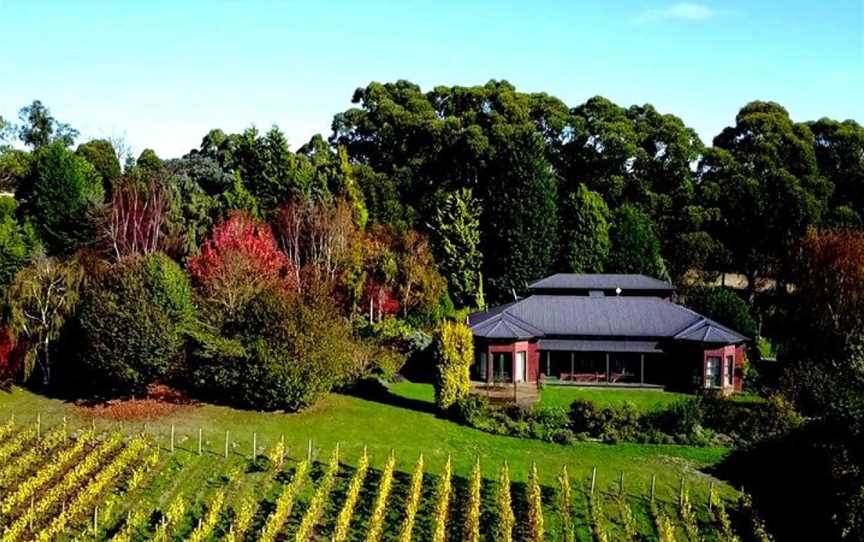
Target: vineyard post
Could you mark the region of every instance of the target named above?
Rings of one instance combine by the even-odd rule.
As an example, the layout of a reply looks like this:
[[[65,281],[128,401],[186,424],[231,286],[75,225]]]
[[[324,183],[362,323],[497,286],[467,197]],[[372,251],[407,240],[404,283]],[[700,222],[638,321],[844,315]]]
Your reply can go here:
[[[228,457],[229,449],[229,431],[226,431],[225,434],[224,455],[224,456],[227,460]]]
[[[257,457],[257,432],[253,432],[252,454],[252,460],[255,461]]]
[[[311,464],[312,458],[313,446],[313,442],[310,438],[308,442],[307,457],[307,462]]]
[[[173,424],[171,425],[170,440],[170,452],[173,453],[175,448],[175,425]]]
[[[198,455],[201,456],[202,454],[202,443],[203,429],[199,427],[198,436]]]
[[[590,488],[590,492],[591,496],[593,496],[595,487],[596,479],[597,468],[595,465],[592,470],[591,483]]]
[[[624,473],[622,470],[619,477],[619,496],[623,496],[624,492]]]
[[[279,451],[280,449],[279,462],[279,467],[282,468],[284,464],[285,448],[285,438],[283,433],[280,437],[280,446]]]
[[[337,463],[338,465],[340,453],[340,445],[338,441],[337,442],[335,446],[335,455]]]
[[[650,491],[650,503],[653,505],[655,497],[656,478],[656,474],[652,474],[651,484]]]
[[[711,482],[708,486],[708,512],[714,512],[714,480],[711,480]]]
[[[67,439],[68,435],[68,430],[67,417],[63,416],[62,420],[63,428],[63,437],[64,443]]]
[[[97,535],[98,531],[98,506],[97,506],[95,507],[94,508],[93,523],[93,527],[94,539]]]
[[[30,503],[29,518],[29,529],[32,533],[33,529],[33,524],[34,514],[33,512],[35,504],[35,495],[31,495]]]
[[[37,413],[37,439],[42,437],[41,436],[41,413]]]
[[[680,479],[679,492],[679,496],[678,503],[679,507],[683,505],[684,493],[684,476],[682,475]]]

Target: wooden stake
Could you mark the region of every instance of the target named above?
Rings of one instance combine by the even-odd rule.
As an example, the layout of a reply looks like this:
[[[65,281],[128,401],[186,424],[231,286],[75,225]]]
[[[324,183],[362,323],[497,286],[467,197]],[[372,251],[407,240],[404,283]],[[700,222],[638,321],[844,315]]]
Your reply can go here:
[[[311,464],[312,458],[313,447],[313,443],[312,439],[309,439],[308,443],[307,456],[307,462]]]
[[[652,475],[650,491],[650,503],[653,504],[654,502],[655,497],[656,479],[656,475]]]
[[[170,452],[173,453],[175,448],[175,425],[173,424],[171,425],[170,442]]]
[[[203,429],[199,427],[198,436],[198,455],[201,456],[202,454],[202,445]]]
[[[335,453],[337,464],[339,461],[340,449],[340,445],[338,441],[337,442],[335,448]]]
[[[678,503],[679,507],[683,505],[684,485],[684,478],[682,474],[680,481],[679,492],[679,498]]]
[[[68,435],[68,427],[67,420],[66,416],[63,416],[62,422],[63,426],[63,435],[64,443],[67,439]]]
[[[285,438],[283,433],[280,438],[280,445],[279,466],[281,469],[284,464],[285,448]]]
[[[623,496],[624,492],[624,473],[622,470],[619,477],[619,496]]]
[[[224,456],[227,460],[228,457],[229,451],[229,431],[226,431],[225,434],[224,455]]]
[[[596,478],[597,468],[595,465],[592,470],[591,484],[590,489],[590,494],[593,496],[595,488]]]
[[[253,435],[252,456],[252,460],[255,461],[257,457],[257,433],[253,431]]]
[[[41,413],[37,413],[37,438],[41,438]]]
[[[94,536],[96,536],[98,532],[98,507],[97,505],[94,509],[93,522],[93,528]]]
[[[713,512],[713,502],[714,488],[714,484],[713,480],[712,480],[709,485],[708,502],[708,506],[709,512]]]

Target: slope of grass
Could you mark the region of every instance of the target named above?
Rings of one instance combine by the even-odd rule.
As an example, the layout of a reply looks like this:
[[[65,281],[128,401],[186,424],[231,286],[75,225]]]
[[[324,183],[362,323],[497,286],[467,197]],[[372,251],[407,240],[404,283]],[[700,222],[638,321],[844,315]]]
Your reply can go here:
[[[727,449],[653,445],[581,443],[566,445],[492,435],[447,421],[433,414],[431,386],[405,382],[392,386],[392,393],[375,401],[334,393],[309,410],[299,414],[263,413],[206,404],[189,407],[150,422],[119,422],[97,419],[94,423],[103,431],[121,426],[128,432],[144,430],[156,436],[163,450],[163,465],[129,506],[147,510],[163,508],[177,495],[182,494],[194,509],[202,510],[218,479],[234,465],[247,465],[252,452],[253,432],[259,454],[266,454],[284,436],[290,464],[306,456],[311,438],[314,458],[322,462],[338,442],[347,469],[353,467],[366,446],[372,457],[372,469],[381,469],[391,450],[397,457],[397,478],[403,486],[420,452],[425,455],[427,472],[435,476],[450,455],[458,488],[464,485],[474,461],[480,456],[483,474],[493,491],[499,467],[505,460],[510,464],[512,480],[518,486],[526,482],[531,463],[536,463],[552,507],[557,475],[564,464],[568,467],[575,490],[583,493],[588,486],[593,466],[598,468],[597,489],[603,492],[616,492],[619,477],[623,471],[627,493],[636,499],[646,496],[652,476],[656,476],[658,498],[673,503],[682,476],[686,479],[693,501],[706,502],[710,482],[730,499],[736,491],[698,470],[721,461]],[[60,423],[64,416],[71,427],[92,425],[86,410],[18,388],[0,394],[0,417],[12,415],[22,424],[31,422],[40,414],[44,429]],[[261,515],[271,509],[275,491],[269,477],[255,468],[229,496],[229,506],[235,506],[241,495],[252,491],[261,497]],[[175,453],[168,453],[172,425],[175,433]],[[203,455],[197,455],[199,428],[203,436]],[[223,458],[227,430],[229,458]],[[194,527],[191,523],[183,527],[187,532]],[[401,495],[406,489],[401,488],[393,495]]]
[[[593,402],[600,406],[617,406],[625,402],[632,402],[641,412],[647,412],[665,407],[675,402],[680,401],[692,396],[686,394],[647,389],[611,389],[601,388],[558,386],[547,386],[541,391],[540,407],[549,407],[568,408],[575,399],[585,399]]]

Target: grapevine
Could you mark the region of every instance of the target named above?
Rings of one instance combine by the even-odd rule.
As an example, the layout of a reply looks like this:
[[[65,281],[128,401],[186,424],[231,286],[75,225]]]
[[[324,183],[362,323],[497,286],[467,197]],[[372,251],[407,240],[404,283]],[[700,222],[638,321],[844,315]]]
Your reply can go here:
[[[187,539],[187,542],[202,542],[209,539],[218,522],[226,497],[226,491],[223,489],[216,493],[210,502],[206,515]]]
[[[505,461],[500,470],[499,481],[498,501],[497,505],[499,514],[498,533],[498,538],[503,542],[512,542],[512,535],[515,522],[515,516],[512,507],[511,485],[508,465]]]
[[[172,539],[171,536],[173,530],[176,525],[183,517],[186,511],[186,504],[184,499],[181,494],[175,498],[164,515],[151,540],[153,542],[168,542]]]
[[[722,542],[740,542],[740,538],[735,534],[731,524],[731,521],[726,511],[725,505],[722,499],[714,492],[713,486],[708,498],[715,518],[720,526],[720,531],[717,538]]]
[[[25,473],[29,471],[40,462],[44,460],[46,454],[50,453],[57,448],[65,441],[65,431],[61,429],[57,429],[47,434],[39,443],[38,446],[29,450],[17,458],[17,460],[6,465],[0,472],[0,487],[6,487],[12,482]]]
[[[464,532],[464,539],[468,542],[479,542],[480,536],[481,475],[479,457],[473,467],[469,485],[469,490],[468,501]]]
[[[531,466],[528,494],[528,507],[530,541],[534,542],[542,542],[544,538],[544,520],[542,506],[542,495],[536,463]]]
[[[339,455],[337,447],[332,454],[327,466],[326,470],[312,499],[309,504],[296,533],[295,538],[296,542],[306,542],[311,536],[314,528],[321,516],[335,481],[339,468]]]
[[[370,525],[366,540],[368,542],[377,542],[380,538],[383,528],[387,502],[392,486],[393,476],[395,465],[395,456],[391,453],[386,463],[379,483],[379,487],[370,521]]]
[[[653,502],[651,505],[651,510],[658,536],[659,542],[676,542],[676,538],[673,525],[669,517]]]
[[[435,528],[433,538],[433,542],[445,542],[446,538],[446,529],[449,512],[449,504],[451,492],[451,482],[452,470],[450,457],[448,457],[438,484],[437,492],[438,498],[435,511]]]
[[[303,460],[298,465],[295,471],[293,479],[284,489],[277,500],[275,509],[268,519],[259,539],[259,542],[274,542],[278,533],[291,512],[298,492],[305,481],[309,465],[307,461]]]
[[[682,485],[679,502],[679,510],[685,531],[690,542],[697,542],[701,541],[696,515],[689,498],[689,493],[685,486]]]
[[[337,518],[333,536],[332,537],[332,542],[343,542],[347,539],[351,521],[357,501],[359,498],[368,469],[369,465],[369,458],[365,449],[359,461],[357,469],[353,476],[342,508]]]
[[[572,494],[568,470],[565,464],[559,476],[559,513],[561,520],[561,528],[563,532],[563,538],[564,542],[574,542],[574,532],[572,520]]]
[[[106,488],[117,480],[142,453],[147,448],[147,442],[144,437],[137,437],[79,491],[72,503],[56,516],[46,529],[41,530],[36,542],[49,542],[62,532],[71,521],[85,512],[103,492]],[[113,503],[114,499],[109,498],[108,502]],[[110,510],[110,504],[105,508]]]
[[[416,515],[418,510],[421,497],[422,487],[424,472],[424,459],[422,453],[419,457],[412,476],[408,499],[406,506],[405,518],[400,533],[399,542],[411,542]]]
[[[0,501],[0,514],[7,516],[18,506],[26,502],[33,495],[59,474],[65,471],[72,463],[78,459],[88,442],[93,436],[93,432],[87,432],[77,439],[73,446],[62,451],[55,459],[36,474],[25,480],[18,485],[17,490],[9,494]],[[119,438],[110,439],[103,445],[102,449],[115,447],[119,442]],[[92,455],[86,457],[89,459]],[[84,463],[78,463],[79,466]]]

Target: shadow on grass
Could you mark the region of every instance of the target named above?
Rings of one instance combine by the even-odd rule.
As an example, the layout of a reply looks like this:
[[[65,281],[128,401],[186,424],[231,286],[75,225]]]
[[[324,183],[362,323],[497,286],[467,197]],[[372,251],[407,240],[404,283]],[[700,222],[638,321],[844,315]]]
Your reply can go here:
[[[417,399],[409,398],[395,394],[382,383],[376,380],[365,380],[358,383],[354,386],[343,391],[348,395],[363,399],[393,406],[431,414],[438,414],[438,411],[434,403]]]

